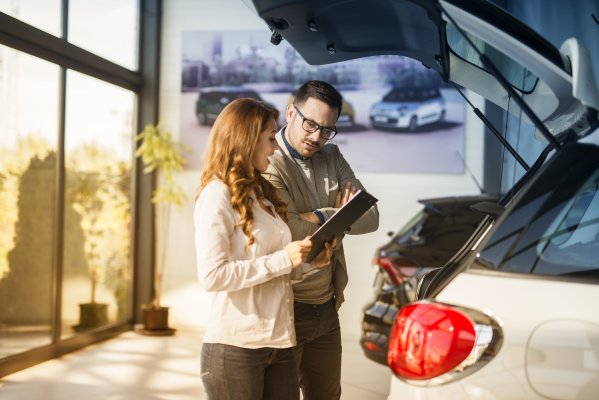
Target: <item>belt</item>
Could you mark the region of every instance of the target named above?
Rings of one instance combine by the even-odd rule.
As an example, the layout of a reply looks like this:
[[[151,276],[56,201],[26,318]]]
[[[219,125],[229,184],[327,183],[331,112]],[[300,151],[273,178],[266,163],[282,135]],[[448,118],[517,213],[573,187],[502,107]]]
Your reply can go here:
[[[320,304],[313,304],[303,303],[295,301],[294,304],[294,312],[296,320],[306,320],[319,318],[331,310],[334,310],[334,306],[335,302],[333,297],[332,299],[324,303]]]

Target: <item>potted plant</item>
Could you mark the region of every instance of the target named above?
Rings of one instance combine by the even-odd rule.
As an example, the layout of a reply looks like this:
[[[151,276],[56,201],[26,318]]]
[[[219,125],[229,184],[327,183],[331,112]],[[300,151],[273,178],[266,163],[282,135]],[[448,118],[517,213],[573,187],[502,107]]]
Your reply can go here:
[[[110,153],[85,145],[71,160],[67,197],[74,212],[68,220],[77,225],[81,232],[83,256],[87,265],[90,283],[90,295],[89,302],[79,304],[79,322],[74,328],[77,332],[102,326],[108,323],[108,304],[99,300],[106,299],[106,292],[102,296],[100,291],[114,286],[115,276],[124,266],[128,257],[128,252],[123,246],[123,241],[115,239],[126,226],[126,217],[129,212],[127,193],[122,191],[123,182],[129,180],[121,172],[121,166],[112,157]]]
[[[85,234],[86,240],[84,247],[85,256],[89,266],[89,270],[91,287],[90,302],[79,304],[79,324],[73,327],[77,331],[81,331],[101,326],[107,324],[108,320],[108,304],[97,301],[97,291],[98,285],[104,281],[106,273],[107,264],[105,264],[99,251],[104,234],[104,230],[96,228],[99,213],[93,212],[98,210],[85,210],[89,211],[89,215],[85,215],[82,220],[83,230]]]
[[[173,140],[171,133],[167,131],[159,124],[149,124],[135,137],[139,145],[134,156],[141,159],[144,166],[143,173],[157,173],[157,184],[152,197],[157,221],[153,225],[157,245],[155,249],[155,263],[152,300],[147,304],[142,305],[144,328],[137,331],[143,334],[152,335],[167,335],[175,333],[173,329],[168,326],[168,318],[169,308],[162,305],[161,301],[166,253],[168,246],[168,230],[172,205],[181,208],[187,197],[182,187],[174,181],[174,173],[183,169],[186,161],[182,154],[184,148],[182,144]],[[160,230],[156,229],[160,224]]]

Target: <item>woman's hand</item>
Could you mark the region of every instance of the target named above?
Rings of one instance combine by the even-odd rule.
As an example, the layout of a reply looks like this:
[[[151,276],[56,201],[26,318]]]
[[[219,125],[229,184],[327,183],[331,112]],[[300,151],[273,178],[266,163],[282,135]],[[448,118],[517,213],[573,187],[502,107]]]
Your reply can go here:
[[[325,242],[325,249],[314,259],[313,264],[318,268],[323,268],[331,264],[333,254],[333,250],[335,247],[337,242],[337,238],[335,238],[330,242]]]
[[[293,268],[302,264],[306,260],[307,256],[310,251],[312,247],[312,242],[307,236],[304,240],[291,242],[284,248],[287,252],[288,255],[291,260]]]

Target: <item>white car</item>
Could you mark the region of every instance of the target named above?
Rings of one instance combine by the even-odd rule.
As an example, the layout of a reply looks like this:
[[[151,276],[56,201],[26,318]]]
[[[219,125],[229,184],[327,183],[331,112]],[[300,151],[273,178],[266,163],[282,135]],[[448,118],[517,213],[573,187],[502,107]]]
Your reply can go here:
[[[599,245],[599,94],[587,51],[574,39],[567,40],[558,50],[525,25],[489,2],[478,0],[326,0],[301,2],[288,0],[253,0],[255,9],[272,30],[272,43],[284,38],[311,64],[324,64],[373,55],[396,54],[412,57],[440,74],[443,79],[470,90],[508,111],[510,122],[547,143],[532,160],[524,158],[501,136],[502,126],[493,127],[480,111],[474,110],[526,172],[502,198],[498,207],[489,207],[489,214],[465,246],[443,267],[429,273],[420,282],[417,301],[402,308],[395,317],[389,342],[388,363],[394,374],[388,399],[599,399]]]
[[[397,315],[390,335],[388,363],[400,379],[392,379],[391,399],[596,399],[599,388],[599,314],[592,309],[599,299],[599,145],[571,144],[556,153],[512,199],[492,227],[490,220],[479,228],[491,228],[456,259],[423,279],[420,283],[428,287],[418,295],[427,298],[403,307]]]
[[[438,87],[412,86],[401,86],[392,88],[389,92],[385,94],[381,101],[376,103],[371,107],[370,114],[370,122],[373,127],[390,128],[403,128],[413,132],[421,126],[434,123],[439,123],[445,120],[446,112],[445,101]]]

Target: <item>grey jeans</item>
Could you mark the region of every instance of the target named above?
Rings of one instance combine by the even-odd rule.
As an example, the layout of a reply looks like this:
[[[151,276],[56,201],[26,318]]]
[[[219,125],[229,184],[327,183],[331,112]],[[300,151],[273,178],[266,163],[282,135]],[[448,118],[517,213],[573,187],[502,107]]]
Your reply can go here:
[[[292,348],[279,349],[271,348],[248,349],[222,344],[204,343],[202,347],[201,360],[202,382],[209,400],[299,400],[299,390],[294,353]]]

